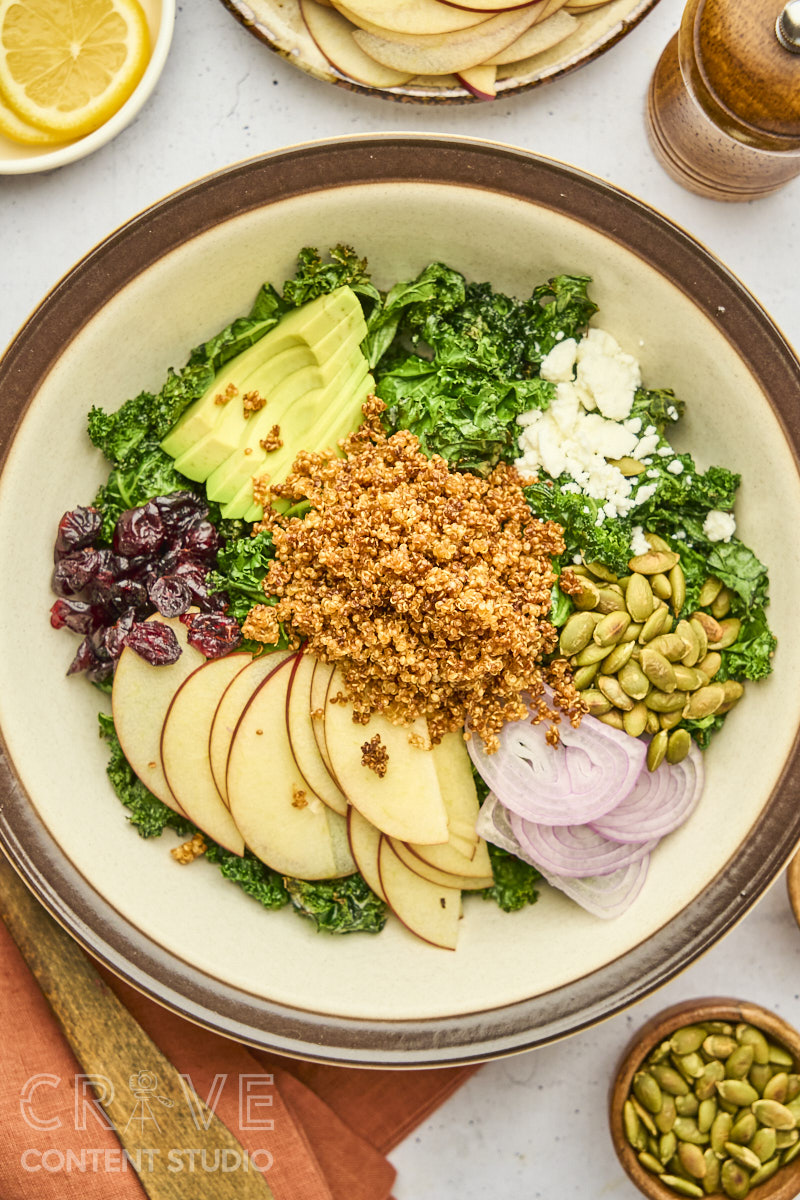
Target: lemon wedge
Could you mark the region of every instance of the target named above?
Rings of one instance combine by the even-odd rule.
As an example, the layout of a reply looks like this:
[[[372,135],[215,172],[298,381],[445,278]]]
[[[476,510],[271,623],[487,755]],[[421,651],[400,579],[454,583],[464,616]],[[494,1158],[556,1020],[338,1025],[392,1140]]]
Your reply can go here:
[[[146,19],[138,0],[0,0],[0,93],[7,107],[24,123],[62,140],[83,136],[100,126],[124,104],[138,83],[146,67],[151,47]]]

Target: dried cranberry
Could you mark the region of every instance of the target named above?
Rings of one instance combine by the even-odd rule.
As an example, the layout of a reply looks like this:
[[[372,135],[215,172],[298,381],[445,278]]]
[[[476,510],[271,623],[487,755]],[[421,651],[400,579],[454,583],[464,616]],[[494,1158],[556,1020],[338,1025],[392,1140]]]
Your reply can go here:
[[[97,660],[94,665],[90,666],[86,673],[89,680],[93,682],[101,682],[108,679],[113,675],[114,667],[113,661],[109,660],[103,661]]]
[[[57,595],[64,597],[75,595],[83,591],[96,572],[100,559],[99,552],[93,549],[83,549],[62,557],[56,564],[52,578],[52,586]]]
[[[158,497],[154,501],[162,520],[166,538],[176,538],[179,546],[187,531],[193,524],[203,521],[208,513],[208,507],[200,497],[189,491],[181,491]]]
[[[84,634],[91,633],[103,623],[104,615],[103,610],[98,606],[80,600],[60,598],[52,606],[50,612],[51,625],[55,628],[67,627],[74,632]]]
[[[169,574],[181,578],[188,586],[191,592],[193,602],[200,605],[208,598],[209,593],[207,585],[208,566],[190,557],[181,555]]]
[[[242,640],[241,628],[233,617],[215,613],[190,614],[182,619],[188,628],[188,642],[207,658],[219,658],[235,649]]]
[[[80,507],[64,513],[59,523],[54,551],[55,561],[64,555],[91,545],[100,531],[102,520],[100,512],[92,507]]]
[[[150,501],[145,504],[124,511],[117,520],[113,537],[114,550],[119,554],[133,556],[155,552],[161,545],[164,539],[164,527],[158,507],[154,501]]]
[[[135,610],[138,617],[142,618],[149,614],[148,592],[144,583],[137,580],[123,578],[114,581],[109,591],[108,598],[108,606],[114,615],[121,614],[130,609]]]
[[[110,658],[116,660],[120,655],[126,643],[126,639],[137,619],[137,615],[134,609],[128,609],[115,623],[104,631],[104,646]]]
[[[211,522],[204,520],[191,527],[187,531],[184,542],[185,548],[195,555],[207,559],[213,559],[218,549],[220,540],[217,530]]]
[[[97,663],[97,659],[93,651],[89,638],[86,636],[80,644],[76,653],[67,671],[67,676],[77,673],[85,671]]]
[[[124,643],[152,665],[168,665],[176,661],[182,652],[174,631],[168,626],[156,621],[135,622],[125,639]]]
[[[177,575],[165,575],[153,580],[148,589],[148,596],[153,606],[165,617],[174,617],[186,612],[192,604],[192,592],[188,583]]]

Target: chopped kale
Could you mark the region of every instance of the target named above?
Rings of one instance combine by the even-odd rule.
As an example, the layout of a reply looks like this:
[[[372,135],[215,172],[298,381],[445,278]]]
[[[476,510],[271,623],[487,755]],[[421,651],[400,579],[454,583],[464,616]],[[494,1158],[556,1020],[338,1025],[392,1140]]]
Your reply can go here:
[[[160,837],[165,828],[171,828],[180,835],[190,837],[196,832],[196,827],[189,821],[165,805],[152,794],[135,774],[124,754],[115,730],[113,720],[110,716],[100,713],[99,718],[100,736],[109,743],[110,758],[107,768],[107,773],[116,794],[128,811],[128,819],[142,838]]]
[[[491,888],[484,889],[481,894],[484,899],[495,901],[504,912],[518,911],[527,905],[535,903],[538,898],[537,884],[541,879],[540,873],[533,867],[506,851],[487,842],[495,882]]]
[[[339,244],[330,249],[327,261],[322,258],[316,248],[304,247],[298,256],[298,268],[295,277],[284,284],[283,295],[285,302],[293,306],[300,306],[321,295],[330,293],[342,286],[349,286],[361,299],[369,312],[380,305],[381,296],[369,279],[367,260],[358,257],[351,247]]]
[[[317,881],[305,881],[288,878],[284,881],[292,903],[296,911],[313,922],[317,930],[337,934],[356,932],[379,933],[384,926],[387,916],[387,907],[371,890],[360,875],[355,874],[341,879]]]
[[[224,848],[205,837],[207,845],[206,857],[209,861],[217,864],[224,877],[238,884],[245,893],[257,900],[267,909],[280,909],[289,903],[289,896],[282,877],[247,850],[242,857]]]

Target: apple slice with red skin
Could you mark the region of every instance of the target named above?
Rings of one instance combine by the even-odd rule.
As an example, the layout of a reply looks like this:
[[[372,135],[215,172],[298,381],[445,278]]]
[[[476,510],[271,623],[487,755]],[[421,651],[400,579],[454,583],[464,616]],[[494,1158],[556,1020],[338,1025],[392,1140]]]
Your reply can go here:
[[[497,75],[496,66],[483,63],[457,73],[457,78],[463,87],[478,99],[484,101],[489,101],[496,98],[496,83]]]
[[[206,661],[205,657],[188,643],[188,630],[178,617],[168,618],[156,614],[146,620],[167,625],[175,634],[181,649],[180,657],[171,665],[153,666],[129,647],[124,648],[116,666],[112,690],[112,712],[115,730],[124,754],[135,774],[155,796],[174,811],[183,812],[168,785],[162,768],[160,752],[161,733],[168,708],[177,689],[192,672]]]
[[[456,873],[442,870],[433,866],[415,854],[405,843],[399,842],[395,839],[389,839],[395,852],[408,868],[429,881],[442,885],[467,890],[479,890],[493,885],[494,879],[491,872],[483,876],[473,875],[460,875]]]
[[[184,680],[175,692],[165,717],[161,736],[160,753],[162,768],[167,784],[181,809],[198,828],[234,854],[242,855],[244,847],[243,839],[221,797],[211,772],[208,745],[210,729],[222,695],[228,685],[252,660],[248,653],[233,653],[221,658],[206,661]]]
[[[451,33],[474,26],[489,18],[492,14],[476,13],[442,4],[439,0],[336,0],[335,6],[343,16],[358,27],[376,33],[385,31],[416,35]]]
[[[453,0],[439,0],[448,6],[470,12],[481,13],[492,15],[502,12],[513,11],[543,2],[543,0],[507,0],[461,0],[457,3]]]
[[[301,13],[308,32],[322,55],[343,76],[372,87],[387,88],[404,84],[413,76],[407,72],[399,72],[378,63],[360,49],[352,37],[353,27],[346,18],[335,9],[323,6],[313,0],[300,0]]]
[[[315,737],[311,712],[311,685],[317,661],[309,655],[300,653],[293,664],[287,699],[286,714],[286,727],[291,749],[301,773],[311,790],[333,810],[343,816],[347,816],[348,802],[329,772],[322,757]]]
[[[410,870],[395,852],[388,838],[382,836],[379,849],[379,868],[381,885],[391,910],[406,927],[419,938],[437,947],[452,950],[456,948],[461,906],[461,894],[460,889],[433,883]]]
[[[379,714],[374,714],[365,725],[353,722],[353,705],[346,698],[347,691],[343,676],[337,667],[332,674],[326,699],[324,729],[329,758],[339,787],[350,803],[381,831],[404,841],[442,844],[448,841],[447,816],[436,774],[426,723],[420,719],[410,725],[398,726],[392,724]],[[385,771],[382,775],[365,763],[364,746],[376,736],[387,755]]]
[[[370,888],[385,902],[386,898],[381,884],[378,860],[380,841],[382,836],[379,831],[358,812],[353,806],[349,806],[347,816],[347,826],[350,849],[359,871]]]
[[[331,776],[335,780],[327,751],[324,729],[325,710],[327,694],[331,676],[334,669],[333,665],[316,660],[314,672],[312,677],[310,695],[310,712],[314,737],[324,763]]]
[[[349,851],[345,819],[326,806],[307,786],[294,760],[286,733],[285,714],[293,657],[283,661],[257,688],[242,713],[232,739],[228,761],[226,782],[231,814],[250,850],[271,868],[284,875],[306,880],[336,878],[355,872],[356,866]]]
[[[479,25],[449,34],[427,35],[396,34],[388,32],[380,36],[358,29],[354,30],[353,37],[362,50],[377,61],[394,69],[424,75],[443,75],[452,72],[462,72],[487,60],[510,44],[536,20],[535,6],[528,5],[521,9],[497,13]]]
[[[226,779],[227,764],[233,734],[243,711],[255,691],[265,678],[292,654],[287,649],[260,655],[249,662],[241,673],[234,677],[222,694],[211,724],[208,736],[207,749],[212,777],[224,804],[229,807],[227,794]]]
[[[490,60],[495,67],[523,61],[541,54],[564,41],[579,28],[579,22],[562,9],[546,20],[531,27],[517,40]]]

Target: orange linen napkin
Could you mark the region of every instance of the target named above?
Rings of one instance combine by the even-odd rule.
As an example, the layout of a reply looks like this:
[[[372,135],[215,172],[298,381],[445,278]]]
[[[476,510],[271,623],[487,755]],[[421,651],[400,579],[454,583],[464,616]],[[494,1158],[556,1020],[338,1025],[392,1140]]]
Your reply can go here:
[[[387,1200],[396,1172],[383,1156],[452,1093],[476,1067],[399,1071],[371,1071],[304,1063],[247,1047],[206,1031],[169,1012],[105,972],[106,980],[152,1039],[261,1166],[277,1200]],[[0,1198],[8,1200],[142,1200],[143,1189],[124,1158],[114,1132],[104,1127],[91,1101],[85,1101],[86,1082],[41,992],[4,926],[0,922]],[[199,1159],[194,1177],[198,1200],[214,1196],[214,1176]]]

